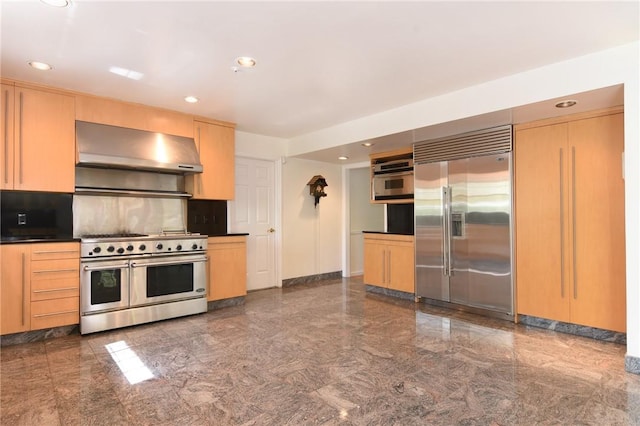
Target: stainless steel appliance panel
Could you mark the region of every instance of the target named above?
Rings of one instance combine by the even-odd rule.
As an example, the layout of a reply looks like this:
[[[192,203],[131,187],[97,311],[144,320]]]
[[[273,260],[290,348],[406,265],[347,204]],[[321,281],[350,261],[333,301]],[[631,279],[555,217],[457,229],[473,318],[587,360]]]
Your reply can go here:
[[[448,278],[445,271],[445,261],[444,206],[443,189],[446,185],[447,180],[447,162],[439,162],[435,163],[423,164],[415,167],[415,197],[414,202],[416,250],[416,295],[445,301],[449,301],[449,291]]]
[[[512,314],[511,239],[511,192],[510,153],[452,161],[448,165],[449,176],[448,180],[451,196],[449,224],[450,222],[451,272],[449,277],[450,302]]]
[[[207,257],[201,254],[196,255],[149,257],[131,260],[131,284],[130,303],[132,307],[191,298],[206,297],[206,267]]]
[[[406,171],[402,172],[374,175],[373,180],[373,194],[375,200],[402,199],[413,198],[414,190],[414,182],[413,171]]]
[[[511,264],[511,153],[505,153],[458,160],[419,164],[415,166],[415,221],[416,243],[416,294],[421,297],[509,314],[513,314],[513,298]]]
[[[98,315],[86,315],[81,317],[81,333],[85,334],[140,324],[184,316],[207,312],[207,299],[203,297],[201,298],[189,299],[166,303],[136,307],[120,310],[105,312]]]
[[[122,309],[126,309],[129,305],[129,264],[127,260],[123,259],[107,260],[104,259],[100,260],[81,261],[81,275],[80,280],[82,288],[80,293],[81,297],[81,315],[85,314]]]

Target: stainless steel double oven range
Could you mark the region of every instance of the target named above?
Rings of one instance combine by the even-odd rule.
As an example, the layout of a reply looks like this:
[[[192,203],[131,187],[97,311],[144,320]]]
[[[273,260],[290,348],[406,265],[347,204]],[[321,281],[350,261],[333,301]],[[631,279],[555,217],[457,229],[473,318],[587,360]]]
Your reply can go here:
[[[81,289],[80,300],[81,308],[80,331],[84,334],[198,313],[207,312],[206,284],[207,280],[207,237],[199,234],[180,233],[176,234],[144,235],[137,234],[89,235],[81,237]]]

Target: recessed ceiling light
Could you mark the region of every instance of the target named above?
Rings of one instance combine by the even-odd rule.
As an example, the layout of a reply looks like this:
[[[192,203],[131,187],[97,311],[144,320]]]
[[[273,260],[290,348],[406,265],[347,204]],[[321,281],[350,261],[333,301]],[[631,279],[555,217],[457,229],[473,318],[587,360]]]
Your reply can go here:
[[[42,71],[51,70],[52,68],[52,66],[46,63],[35,61],[31,61],[27,63],[32,67],[38,70],[44,70]]]
[[[253,57],[244,56],[236,58],[236,63],[241,66],[246,68],[250,68],[255,67],[256,63],[256,61]]]
[[[346,160],[349,158],[346,156],[339,156],[338,159],[341,160]]]
[[[187,102],[190,103],[195,103],[199,101],[199,99],[197,97],[193,96],[187,96],[183,99]]]
[[[370,142],[367,142],[360,144],[365,147],[370,147],[374,145],[374,144]]]
[[[69,5],[71,1],[67,0],[41,0],[41,2],[54,7],[65,7]]]
[[[568,108],[573,106],[577,104],[577,101],[573,100],[564,100],[566,101],[562,101],[555,104],[555,107],[560,108]]]

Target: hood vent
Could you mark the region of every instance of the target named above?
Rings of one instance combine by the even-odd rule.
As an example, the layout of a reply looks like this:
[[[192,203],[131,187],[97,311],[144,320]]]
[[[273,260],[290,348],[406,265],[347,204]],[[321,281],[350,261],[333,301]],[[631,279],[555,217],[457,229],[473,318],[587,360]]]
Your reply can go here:
[[[184,137],[80,121],[76,121],[77,165],[106,168],[145,170],[176,174],[186,174],[201,173],[203,169],[195,143],[193,138]]]
[[[498,127],[480,130],[457,135],[419,142],[414,144],[414,162],[416,165],[420,164],[460,159],[509,152],[512,150],[512,129],[511,125],[506,125]]]

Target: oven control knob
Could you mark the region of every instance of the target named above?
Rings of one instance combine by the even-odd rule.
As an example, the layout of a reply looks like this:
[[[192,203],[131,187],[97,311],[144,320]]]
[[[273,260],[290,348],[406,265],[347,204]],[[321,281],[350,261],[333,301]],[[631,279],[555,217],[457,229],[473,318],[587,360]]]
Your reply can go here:
[[[160,250],[163,249],[163,245],[161,244],[157,244],[156,249]]]
[[[101,252],[101,248],[99,247],[95,247],[93,250],[94,253],[99,253]]]
[[[134,249],[133,244],[132,246],[131,244],[127,246],[126,250],[128,251],[132,251]]]
[[[176,250],[182,250],[182,245],[177,245],[176,248]]]
[[[113,246],[109,246],[107,249],[108,252],[114,252],[115,248]]]
[[[140,252],[141,251],[144,251],[146,249],[146,245],[145,244],[141,244],[139,247]]]
[[[192,246],[192,249],[195,250],[198,248],[198,245],[194,243]]]
[[[117,253],[121,254],[124,253],[125,249],[124,251],[124,248],[121,247],[117,249]]]

